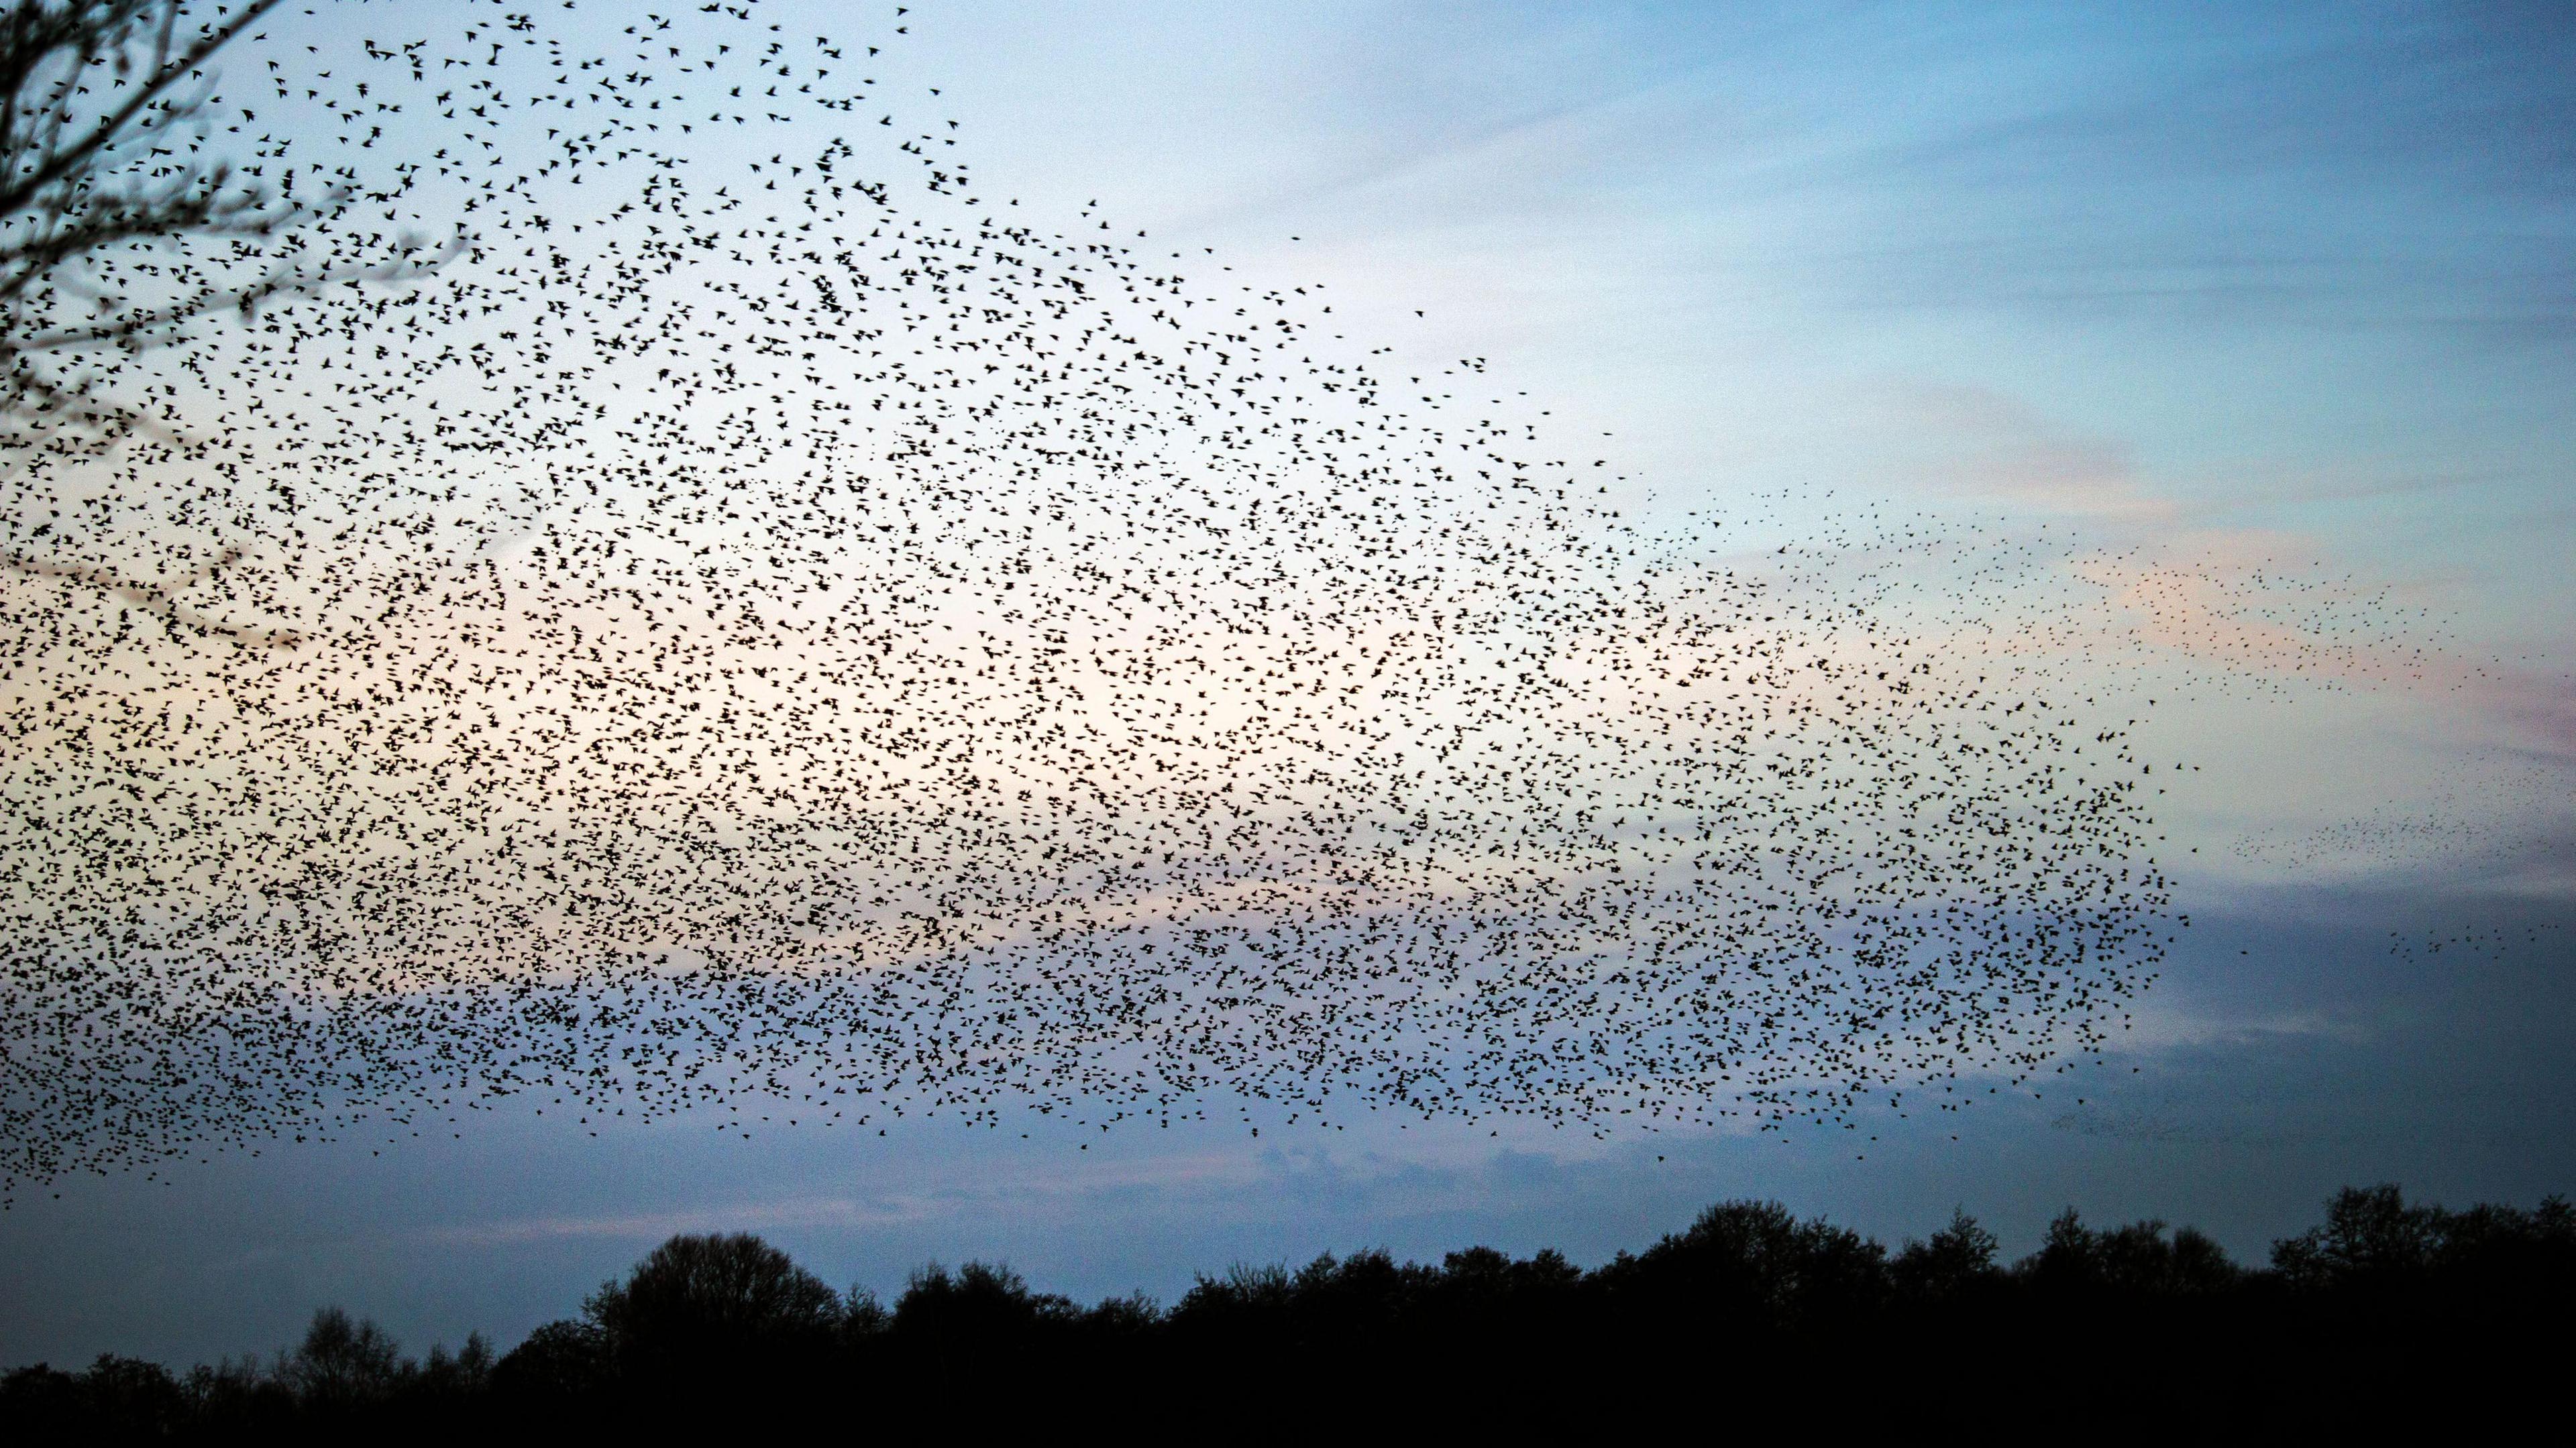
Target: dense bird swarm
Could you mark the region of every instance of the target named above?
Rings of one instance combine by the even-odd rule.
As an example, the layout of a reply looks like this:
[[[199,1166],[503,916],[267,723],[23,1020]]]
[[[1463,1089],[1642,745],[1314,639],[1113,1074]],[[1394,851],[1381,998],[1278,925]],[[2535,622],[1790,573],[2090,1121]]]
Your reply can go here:
[[[517,1093],[634,1118],[756,1093],[805,1125],[942,1111],[987,1126],[1018,1106],[1098,1125],[1236,1110],[1309,1121],[1378,1110],[1611,1126],[1841,1119],[1862,1100],[1956,1104],[1968,1073],[2041,1073],[2100,1043],[2161,958],[2167,886],[2147,856],[2146,771],[2108,720],[1891,621],[1887,560],[1945,545],[1937,527],[1865,520],[1793,551],[1639,534],[1611,513],[1602,462],[1572,456],[1471,357],[1425,366],[1338,328],[1324,287],[1260,281],[1082,215],[1049,223],[983,191],[931,96],[878,97],[875,59],[918,19],[899,10],[845,39],[767,4],[536,14],[441,2],[288,13],[226,53],[201,145],[236,156],[246,182],[328,197],[324,220],[280,237],[133,245],[96,261],[92,289],[178,298],[268,275],[282,249],[321,248],[350,275],[95,361],[78,411],[26,421],[0,490],[5,548],[6,1174],[23,1182],[296,1136],[449,1129],[463,1109]]]

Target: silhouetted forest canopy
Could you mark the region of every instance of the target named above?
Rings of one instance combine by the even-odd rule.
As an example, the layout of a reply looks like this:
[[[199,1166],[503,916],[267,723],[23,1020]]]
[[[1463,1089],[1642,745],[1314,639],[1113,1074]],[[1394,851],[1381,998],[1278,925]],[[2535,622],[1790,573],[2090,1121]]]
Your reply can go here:
[[[2107,1419],[2312,1422],[2431,1407],[2469,1416],[2555,1391],[2576,1267],[2576,1209],[2556,1195],[2534,1208],[2409,1204],[2396,1186],[2342,1190],[2314,1229],[2273,1243],[2267,1267],[2240,1265],[2203,1233],[2154,1221],[2094,1229],[2068,1210],[2031,1255],[2005,1264],[1994,1236],[1965,1214],[1899,1249],[1765,1201],[1724,1202],[1647,1248],[1586,1271],[1552,1250],[1520,1260],[1481,1246],[1410,1264],[1378,1251],[1205,1275],[1168,1308],[1139,1293],[1083,1306],[991,1263],[923,1267],[889,1307],[865,1288],[842,1293],[755,1235],[678,1236],[503,1355],[478,1336],[415,1361],[376,1325],[324,1307],[296,1347],[183,1372],[112,1354],[77,1372],[21,1366],[0,1382],[0,1429],[19,1442],[362,1431],[379,1438],[797,1414],[860,1423],[1110,1419],[1256,1411],[1269,1432],[1383,1403],[1404,1416],[1579,1426],[1632,1414],[1690,1411],[1722,1417],[1796,1392],[1833,1414],[1983,1417],[2000,1407],[2073,1406]]]

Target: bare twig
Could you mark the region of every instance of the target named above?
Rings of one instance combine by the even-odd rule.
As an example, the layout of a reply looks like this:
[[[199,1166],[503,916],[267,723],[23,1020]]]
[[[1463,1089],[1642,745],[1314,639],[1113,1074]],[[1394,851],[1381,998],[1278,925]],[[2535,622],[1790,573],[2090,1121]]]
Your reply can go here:
[[[304,640],[300,632],[283,627],[243,625],[212,617],[182,603],[177,595],[207,581],[242,556],[241,549],[226,549],[206,565],[188,574],[152,582],[133,581],[104,566],[51,561],[0,549],[0,564],[21,575],[64,579],[83,583],[127,600],[132,605],[177,625],[204,633],[226,635],[248,644],[292,648]]]
[[[107,444],[130,432],[184,441],[145,408],[119,403],[108,387],[125,357],[185,340],[198,320],[224,312],[247,318],[270,300],[353,283],[392,282],[432,272],[471,246],[462,234],[436,246],[409,236],[369,239],[369,253],[279,246],[264,269],[245,278],[261,251],[245,247],[211,270],[177,269],[175,285],[141,296],[97,262],[112,247],[218,238],[247,243],[334,219],[358,198],[346,185],[302,198],[240,175],[224,160],[177,157],[172,139],[213,140],[206,109],[216,99],[206,64],[278,6],[278,0],[227,0],[209,21],[193,22],[191,0],[0,0],[0,421],[19,418],[15,431],[0,426],[0,468],[39,447],[60,451],[82,436]],[[176,596],[205,577],[138,583],[111,569],[0,550],[0,570],[85,582],[183,626],[291,647],[302,635],[284,628],[244,628],[197,614]],[[216,569],[241,556],[238,548],[225,551]]]

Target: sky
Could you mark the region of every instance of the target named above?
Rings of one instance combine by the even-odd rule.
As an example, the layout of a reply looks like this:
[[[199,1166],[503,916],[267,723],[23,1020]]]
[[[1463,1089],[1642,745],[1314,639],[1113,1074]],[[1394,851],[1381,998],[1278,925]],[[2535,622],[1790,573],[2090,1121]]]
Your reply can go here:
[[[2305,1225],[2337,1185],[2393,1180],[2439,1201],[2532,1200],[2576,1183],[2576,707],[2571,406],[2576,404],[2576,22],[2562,6],[928,5],[883,64],[887,94],[936,85],[974,148],[979,182],[1045,218],[1095,213],[1271,286],[1322,283],[1348,330],[1425,359],[1469,358],[1609,463],[1611,505],[1646,539],[1688,539],[1695,514],[1728,514],[1746,553],[1832,536],[1857,515],[1939,518],[2028,563],[2001,602],[1958,603],[1973,581],[1934,569],[1890,605],[1968,653],[1974,617],[2008,606],[2058,624],[2017,659],[2126,720],[2156,775],[2155,827],[2183,929],[2112,1047],[1967,1111],[1765,1133],[1685,1129],[1616,1139],[1387,1117],[1263,1132],[1221,1119],[1090,1135],[1056,1120],[985,1136],[915,1119],[874,1140],[787,1129],[716,1133],[703,1113],[599,1131],[511,1108],[446,1141],[271,1143],[200,1166],[58,1180],[0,1216],[0,1364],[125,1352],[177,1362],[276,1348],[324,1302],[379,1320],[415,1351],[475,1329],[510,1343],[677,1230],[758,1230],[829,1279],[891,1293],[923,1261],[1002,1257],[1051,1291],[1178,1295],[1194,1271],[1378,1245],[1419,1257],[1475,1242],[1602,1261],[1725,1197],[1768,1196],[1896,1241],[1965,1207],[2025,1251],[2057,1211],[2199,1224],[2244,1258]]]

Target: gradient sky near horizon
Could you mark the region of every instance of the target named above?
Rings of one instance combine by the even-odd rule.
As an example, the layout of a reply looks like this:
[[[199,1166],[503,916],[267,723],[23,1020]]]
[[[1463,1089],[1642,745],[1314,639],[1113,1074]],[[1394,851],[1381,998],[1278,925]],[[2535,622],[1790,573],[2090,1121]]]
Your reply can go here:
[[[1324,1141],[1227,1127],[993,1142],[917,1124],[868,1149],[788,1131],[717,1143],[687,1117],[590,1136],[555,1119],[502,1117],[469,1138],[379,1154],[363,1141],[280,1147],[169,1175],[62,1181],[0,1217],[0,1365],[122,1351],[182,1362],[277,1346],[324,1301],[379,1319],[416,1351],[474,1328],[510,1343],[675,1229],[760,1230],[827,1277],[892,1291],[921,1260],[1002,1256],[1051,1290],[1176,1294],[1192,1270],[1372,1245],[1428,1256],[1472,1240],[1600,1260],[1723,1196],[1768,1195],[1894,1239],[1967,1206],[2022,1251],[2056,1210],[2197,1222],[2249,1257],[2343,1183],[2394,1179],[2436,1198],[2530,1200],[2576,1183],[2576,399],[2576,16],[2566,5],[1855,6],[918,4],[887,88],[938,86],[973,140],[980,180],[1042,218],[1097,212],[1270,282],[1325,280],[1353,329],[1427,358],[1479,357],[1615,463],[1619,505],[1649,531],[1756,498],[1784,540],[1871,505],[2047,538],[2101,634],[2059,640],[2073,675],[2158,701],[2139,729],[2145,757],[2189,762],[2158,807],[2187,931],[2108,1064],[1963,1121],[1846,1133],[1501,1141],[1483,1124],[1371,1122]]]

